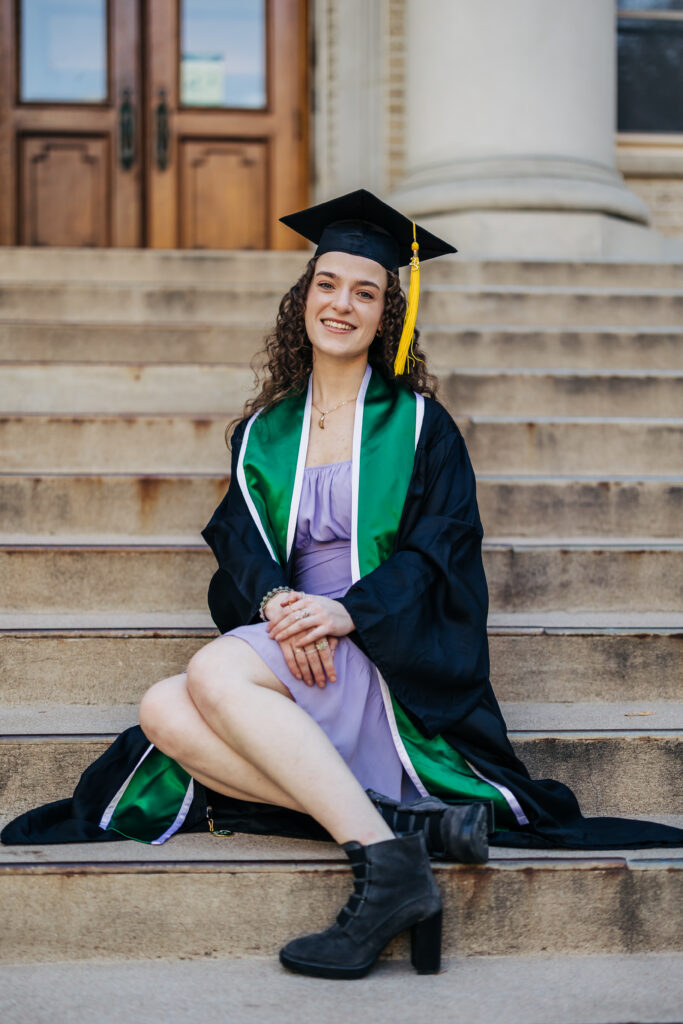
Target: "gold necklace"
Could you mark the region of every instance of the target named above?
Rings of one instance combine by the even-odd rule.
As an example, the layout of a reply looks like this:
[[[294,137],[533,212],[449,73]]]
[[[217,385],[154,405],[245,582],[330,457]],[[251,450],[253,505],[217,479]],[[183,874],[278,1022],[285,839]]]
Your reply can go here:
[[[327,415],[336,410],[355,400],[357,396],[349,399],[330,409],[325,411],[321,410],[312,400],[312,405],[321,415],[318,424],[320,429],[324,429],[325,425],[324,420]]]

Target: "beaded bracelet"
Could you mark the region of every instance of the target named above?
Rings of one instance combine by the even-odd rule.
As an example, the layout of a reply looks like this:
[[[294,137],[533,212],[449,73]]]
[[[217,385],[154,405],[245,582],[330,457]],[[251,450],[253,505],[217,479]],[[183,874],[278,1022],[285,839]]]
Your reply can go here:
[[[281,586],[274,588],[265,594],[260,603],[259,610],[259,615],[262,621],[266,621],[265,608],[270,599],[279,593],[292,592],[292,588],[285,586]]]

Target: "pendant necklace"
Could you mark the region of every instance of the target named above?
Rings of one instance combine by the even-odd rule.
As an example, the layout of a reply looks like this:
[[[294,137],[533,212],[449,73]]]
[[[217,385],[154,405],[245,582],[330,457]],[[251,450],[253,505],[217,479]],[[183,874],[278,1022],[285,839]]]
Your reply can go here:
[[[321,414],[318,424],[320,429],[325,429],[325,417],[332,412],[355,400],[357,396],[354,397],[349,399],[330,409],[325,411],[321,410],[313,401],[312,404],[314,409]]]

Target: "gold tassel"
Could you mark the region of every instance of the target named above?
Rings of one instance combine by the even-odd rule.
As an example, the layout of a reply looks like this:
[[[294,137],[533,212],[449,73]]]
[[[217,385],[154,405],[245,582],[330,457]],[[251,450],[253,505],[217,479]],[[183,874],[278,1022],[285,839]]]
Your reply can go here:
[[[419,299],[420,267],[418,254],[419,246],[416,240],[416,225],[413,221],[413,241],[411,245],[413,253],[410,262],[410,280],[406,312],[401,336],[395,359],[394,370],[396,376],[403,374],[412,348]]]

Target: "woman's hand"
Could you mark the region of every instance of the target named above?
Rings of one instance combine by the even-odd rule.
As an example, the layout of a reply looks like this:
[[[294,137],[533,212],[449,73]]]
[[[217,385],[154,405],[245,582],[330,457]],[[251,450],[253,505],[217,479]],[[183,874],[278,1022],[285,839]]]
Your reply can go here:
[[[289,610],[290,601],[294,601],[298,596],[298,592],[291,591],[281,591],[273,596],[264,607],[263,614],[268,621],[273,622],[278,622]]]
[[[290,671],[297,679],[302,679],[310,686],[316,684],[324,689],[327,680],[336,682],[336,674],[333,661],[333,655],[338,643],[338,637],[323,635],[317,637],[317,643],[303,643],[299,637],[291,640],[273,636],[274,629],[282,624],[286,629],[285,620],[288,616],[291,624],[300,620],[292,611],[301,609],[298,602],[308,595],[293,591],[276,595],[265,606],[264,613],[269,622],[268,631],[272,638],[278,640],[284,657]],[[329,602],[335,605],[339,602]]]
[[[332,683],[336,682],[336,672],[334,667],[333,656],[338,643],[338,638],[330,636],[327,647],[319,649],[314,645],[308,645],[304,648],[296,647],[289,641],[280,641],[280,647],[290,670],[297,679],[302,679],[309,686],[317,685],[321,688],[325,688],[327,681]]]
[[[311,595],[299,592],[291,592],[285,613],[270,621],[268,627],[269,636],[278,641],[291,640],[300,648],[330,636],[346,636],[355,629],[353,621],[344,606],[339,602],[320,595]]]

